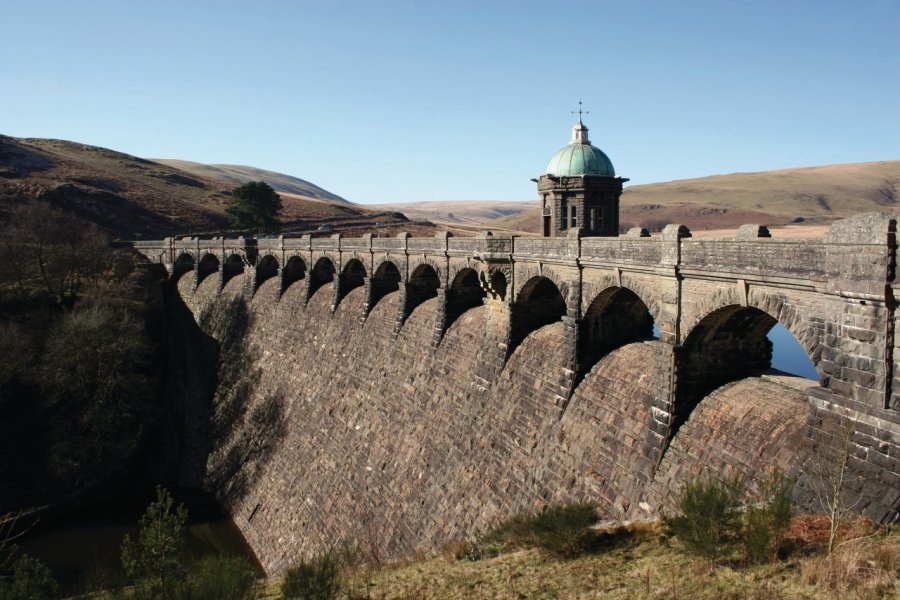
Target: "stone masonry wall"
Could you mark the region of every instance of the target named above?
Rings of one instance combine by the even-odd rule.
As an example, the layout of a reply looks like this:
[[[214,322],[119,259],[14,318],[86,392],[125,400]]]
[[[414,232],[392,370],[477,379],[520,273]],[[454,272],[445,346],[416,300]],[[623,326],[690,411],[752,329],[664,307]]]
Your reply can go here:
[[[660,342],[631,343],[605,356],[583,379],[565,408],[558,403],[565,334],[562,321],[542,327],[519,344],[493,383],[474,375],[482,356],[495,356],[484,333],[485,307],[471,308],[454,322],[435,351],[430,348],[437,299],[418,305],[392,340],[400,293],[392,292],[376,304],[363,324],[358,317],[365,290],[354,288],[331,314],[332,284],[323,285],[304,307],[301,286],[290,286],[278,304],[273,301],[275,281],[267,281],[247,305],[247,330],[235,343],[241,352],[222,347],[228,372],[244,373],[221,383],[215,398],[213,432],[219,431],[207,463],[206,486],[224,502],[269,574],[279,574],[303,556],[321,552],[348,538],[382,560],[436,549],[449,540],[468,537],[517,512],[538,509],[547,503],[591,499],[615,518],[656,510],[649,492],[665,446],[665,432],[657,432],[659,414],[666,406],[672,347]],[[746,425],[728,429],[734,444],[747,448],[777,446],[784,434],[777,420],[802,408],[789,401],[781,411],[762,408],[773,404],[768,383],[748,379],[739,392]],[[215,300],[213,283],[204,281],[187,302],[211,332],[218,332],[216,318],[226,324],[240,302],[243,282],[236,276]],[[719,472],[727,461],[752,476],[771,463],[749,453],[724,455],[712,444],[693,444],[692,459]],[[691,446],[680,431],[672,444]]]

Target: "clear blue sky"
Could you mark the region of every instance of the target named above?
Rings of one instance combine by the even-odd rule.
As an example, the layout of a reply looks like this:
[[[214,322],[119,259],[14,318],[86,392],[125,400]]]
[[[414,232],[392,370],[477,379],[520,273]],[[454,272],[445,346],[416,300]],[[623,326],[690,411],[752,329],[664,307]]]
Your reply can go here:
[[[1,0],[0,7],[0,133],[23,137],[54,137],[103,146],[141,156],[251,165],[300,176],[358,203],[439,199],[533,199],[532,178],[542,173],[550,156],[568,141],[579,97],[585,102],[592,141],[607,152],[620,175],[645,183],[729,172],[900,158],[900,1],[744,1],[426,2],[218,2]]]

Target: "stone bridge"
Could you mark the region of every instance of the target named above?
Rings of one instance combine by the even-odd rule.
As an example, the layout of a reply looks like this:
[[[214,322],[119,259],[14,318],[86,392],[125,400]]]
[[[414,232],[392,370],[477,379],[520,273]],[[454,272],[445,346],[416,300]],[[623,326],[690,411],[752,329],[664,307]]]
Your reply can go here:
[[[685,226],[669,225],[657,236],[637,228],[620,237],[538,238],[490,235],[460,238],[443,233],[431,238],[333,237],[205,239],[190,238],[135,242],[132,246],[152,262],[163,264],[187,302],[201,286],[216,296],[228,287],[247,300],[277,305],[287,295],[304,306],[327,287],[329,312],[356,319],[359,328],[392,293],[390,338],[398,338],[416,308],[431,301],[425,336],[417,329],[418,352],[424,357],[439,355],[447,331],[468,311],[479,306],[479,342],[469,375],[471,385],[483,390],[498,385],[509,359],[530,335],[550,323],[562,328],[557,358],[547,361],[538,379],[549,382],[549,396],[561,420],[576,390],[605,357],[630,344],[654,340],[655,362],[643,368],[659,373],[661,391],[650,401],[646,420],[636,434],[649,478],[657,470],[678,432],[705,397],[730,382],[767,371],[773,350],[766,334],[777,321],[795,336],[817,369],[820,381],[806,390],[804,445],[809,454],[846,443],[861,510],[880,521],[896,520],[900,497],[900,396],[894,291],[899,283],[896,270],[896,217],[883,214],[866,214],[836,222],[822,239],[776,239],[762,226],[742,226],[733,238],[694,239]],[[622,512],[633,515],[639,500],[646,511],[652,497],[634,492]],[[796,491],[801,503],[812,503],[801,473]],[[264,563],[273,573],[283,569],[285,553]],[[249,522],[262,504],[247,507]]]

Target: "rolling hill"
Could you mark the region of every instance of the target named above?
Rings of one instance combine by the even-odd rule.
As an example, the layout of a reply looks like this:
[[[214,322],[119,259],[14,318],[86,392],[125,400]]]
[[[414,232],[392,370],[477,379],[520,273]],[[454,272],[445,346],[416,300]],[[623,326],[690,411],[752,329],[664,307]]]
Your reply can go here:
[[[170,166],[189,173],[231,183],[237,185],[253,181],[265,181],[278,192],[289,193],[301,197],[349,206],[356,206],[355,204],[314,184],[302,179],[276,172],[253,167],[238,165],[215,164],[209,165],[190,161],[170,159],[151,159],[156,162]]]
[[[175,167],[104,148],[69,141],[49,139],[22,139],[0,135],[0,214],[9,202],[43,200],[84,220],[98,225],[115,237],[134,239],[207,232],[220,233],[228,230],[228,220],[225,210],[236,181],[202,173],[191,173]],[[282,184],[292,181],[305,193],[281,192],[283,205],[282,222],[286,229],[315,230],[319,224],[329,223],[338,231],[345,228],[361,232],[367,228],[388,233],[408,222],[403,215],[374,211],[355,205],[308,182],[274,173]],[[251,176],[256,170],[248,169],[243,172]]]
[[[722,175],[627,187],[622,196],[622,227],[641,226],[656,230],[668,223],[682,223],[694,229],[709,229],[731,227],[745,223],[777,225],[791,223],[824,223],[861,212],[895,210],[900,202],[900,160],[856,163]],[[484,228],[530,232],[539,232],[540,216],[538,201],[527,202],[484,201],[480,202],[422,202],[392,206],[438,223],[463,223]],[[498,212],[508,213],[498,217],[486,218]]]

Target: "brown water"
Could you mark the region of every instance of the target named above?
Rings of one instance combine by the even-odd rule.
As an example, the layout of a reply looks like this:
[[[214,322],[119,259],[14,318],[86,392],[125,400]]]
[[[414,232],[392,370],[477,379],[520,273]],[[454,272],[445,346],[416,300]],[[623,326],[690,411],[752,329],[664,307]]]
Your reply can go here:
[[[98,502],[43,519],[20,541],[17,556],[27,554],[45,562],[66,590],[72,592],[79,592],[115,584],[121,576],[120,552],[125,535],[137,536],[139,520],[149,503],[155,500],[155,492],[148,490]],[[220,554],[244,557],[262,577],[263,571],[252,551],[235,525],[211,496],[199,490],[171,490],[176,503],[184,504],[188,511],[188,525],[185,537],[185,552],[189,562],[211,554]]]

